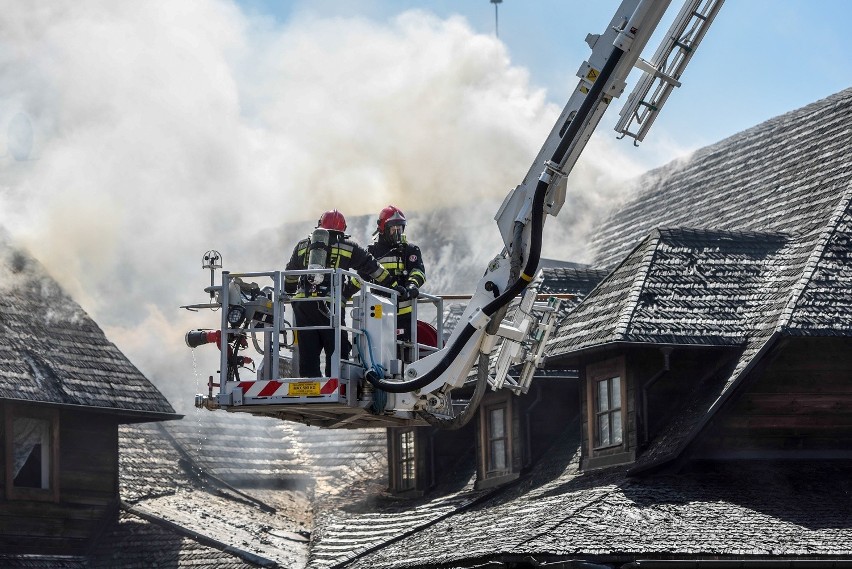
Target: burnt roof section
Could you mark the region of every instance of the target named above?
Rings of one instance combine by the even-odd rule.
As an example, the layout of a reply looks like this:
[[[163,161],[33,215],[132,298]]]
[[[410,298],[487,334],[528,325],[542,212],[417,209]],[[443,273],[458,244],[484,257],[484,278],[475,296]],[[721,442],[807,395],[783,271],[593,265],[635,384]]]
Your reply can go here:
[[[261,425],[253,431],[236,421],[230,424],[233,432],[246,434],[245,445],[268,455],[266,460],[251,460],[235,474],[233,469],[217,470],[229,458],[239,460],[227,443],[218,447],[222,459],[211,468],[203,459],[197,459],[200,446],[215,446],[223,434],[216,423],[196,423],[196,437],[179,442],[166,431],[166,423],[125,425],[120,427],[120,492],[126,512],[137,518],[129,526],[133,535],[127,536],[123,523],[109,529],[125,541],[130,554],[144,558],[148,540],[156,540],[146,534],[152,532],[183,560],[190,558],[201,545],[231,554],[220,558],[233,563],[247,560],[251,563],[252,556],[275,562],[281,567],[301,567],[307,560],[310,523],[310,500],[305,489],[275,478],[270,472],[289,471],[286,463],[294,458],[284,458],[275,450],[280,441],[269,428],[269,419],[252,417]],[[109,544],[100,539],[98,548],[110,553]],[[132,539],[136,534],[144,537],[140,542]],[[176,567],[192,567],[190,562]],[[252,479],[249,474],[254,470],[257,475]],[[265,441],[258,433],[268,434]]]
[[[152,383],[130,362],[77,303],[66,294],[37,261],[25,252],[10,245],[7,235],[0,233],[0,321],[0,332],[5,340],[0,345],[0,398],[53,404],[78,405],[107,410],[112,413],[142,420],[177,418],[171,405]]]
[[[117,522],[111,525],[99,540],[88,558],[88,562],[82,566],[88,569],[102,569],[156,567],[169,567],[175,569],[253,569],[264,566],[271,567],[272,563],[263,563],[262,558],[246,553],[245,558],[257,560],[252,563],[240,558],[238,550],[225,551],[224,546],[217,548],[212,541],[201,542],[188,536],[174,527],[167,524],[153,523],[127,511],[122,511]],[[61,564],[50,567],[63,567]]]

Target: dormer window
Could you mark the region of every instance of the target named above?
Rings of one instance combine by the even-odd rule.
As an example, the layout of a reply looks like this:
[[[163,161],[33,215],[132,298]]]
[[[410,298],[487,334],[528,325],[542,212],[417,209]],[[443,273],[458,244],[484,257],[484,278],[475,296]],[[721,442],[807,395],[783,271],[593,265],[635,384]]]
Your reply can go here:
[[[635,442],[635,433],[631,436],[631,424],[629,419],[633,417],[633,410],[628,398],[629,386],[624,356],[587,365],[585,369],[585,413],[587,428],[585,435],[583,468],[596,468],[631,462],[635,459],[635,448],[631,448],[631,440]]]
[[[507,392],[490,394],[485,397],[479,410],[478,433],[478,447],[479,451],[476,488],[496,486],[517,478],[521,468],[523,446],[519,444],[519,424],[515,416],[514,396]]]
[[[431,484],[430,476],[431,466],[429,428],[419,427],[393,427],[387,429],[389,490],[394,493],[415,496],[421,495]]]

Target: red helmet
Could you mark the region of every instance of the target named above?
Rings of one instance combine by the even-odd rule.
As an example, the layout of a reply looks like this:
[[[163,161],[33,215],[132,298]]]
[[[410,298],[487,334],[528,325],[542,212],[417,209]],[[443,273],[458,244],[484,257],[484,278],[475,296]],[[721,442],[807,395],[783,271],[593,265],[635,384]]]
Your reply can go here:
[[[327,211],[319,218],[317,226],[324,229],[342,232],[346,230],[346,221],[342,213],[335,209]]]
[[[393,205],[390,205],[381,210],[377,222],[378,232],[383,234],[388,226],[401,225],[405,227],[406,219],[402,211]]]

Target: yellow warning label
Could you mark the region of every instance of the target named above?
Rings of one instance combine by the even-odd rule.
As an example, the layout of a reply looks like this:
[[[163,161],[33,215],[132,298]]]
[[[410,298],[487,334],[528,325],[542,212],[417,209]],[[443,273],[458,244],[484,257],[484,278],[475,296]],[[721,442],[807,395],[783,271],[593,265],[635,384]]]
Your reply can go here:
[[[375,318],[382,318],[382,314],[383,312],[381,303],[377,305],[375,305],[371,306],[371,316]]]
[[[598,71],[593,68],[591,68],[587,74],[586,77],[590,82],[594,82],[597,78],[599,74],[599,71]]]
[[[293,382],[288,384],[288,396],[310,396],[321,395],[320,391],[321,387],[319,382]]]

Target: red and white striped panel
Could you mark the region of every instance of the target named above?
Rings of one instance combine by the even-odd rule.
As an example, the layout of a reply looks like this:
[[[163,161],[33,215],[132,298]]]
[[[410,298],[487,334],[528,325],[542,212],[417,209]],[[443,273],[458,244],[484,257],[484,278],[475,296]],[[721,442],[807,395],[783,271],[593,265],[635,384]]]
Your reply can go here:
[[[276,380],[262,380],[260,381],[241,381],[235,386],[242,390],[244,398],[249,397],[263,397],[288,396],[290,382],[284,382]],[[339,383],[337,378],[331,378],[326,380],[320,381],[320,395],[329,395],[335,393],[338,387]]]

